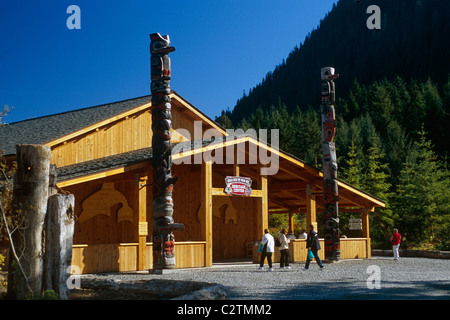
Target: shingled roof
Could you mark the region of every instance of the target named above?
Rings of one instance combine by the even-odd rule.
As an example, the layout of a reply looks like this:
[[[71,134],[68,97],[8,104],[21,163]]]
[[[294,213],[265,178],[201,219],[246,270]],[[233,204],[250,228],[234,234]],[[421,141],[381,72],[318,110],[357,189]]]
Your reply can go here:
[[[0,127],[0,150],[4,150],[5,155],[11,155],[16,153],[16,144],[43,144],[54,139],[76,131],[111,117],[117,114],[127,111],[151,101],[151,95],[131,99],[80,109],[26,120],[12,123]]]
[[[113,169],[118,167],[130,165],[152,159],[152,149],[150,146],[149,148],[145,148],[128,152],[97,159],[74,164],[59,168],[57,168],[57,173],[58,181],[70,179],[86,175]]]

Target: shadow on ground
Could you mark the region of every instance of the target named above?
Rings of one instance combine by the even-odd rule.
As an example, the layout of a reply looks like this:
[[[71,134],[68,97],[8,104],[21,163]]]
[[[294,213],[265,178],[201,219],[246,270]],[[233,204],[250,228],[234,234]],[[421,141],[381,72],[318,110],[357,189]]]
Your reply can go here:
[[[272,293],[267,293],[259,299],[288,300],[429,300],[450,300],[450,281],[434,282],[423,281],[407,282],[390,282],[382,281],[380,284],[380,289],[369,289],[365,283],[352,281],[343,281],[312,283],[304,283],[295,287],[287,288],[273,288]],[[255,297],[246,297],[245,293],[239,292],[230,287],[229,294],[231,299],[254,299]]]

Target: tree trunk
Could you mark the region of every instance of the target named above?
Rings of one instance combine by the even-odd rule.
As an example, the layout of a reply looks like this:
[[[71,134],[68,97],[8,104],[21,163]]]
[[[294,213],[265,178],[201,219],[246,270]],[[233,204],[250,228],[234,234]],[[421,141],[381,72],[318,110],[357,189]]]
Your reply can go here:
[[[56,194],[48,197],[48,206],[45,231],[45,272],[44,277],[45,281],[44,290],[54,290],[58,295],[60,299],[69,300],[69,290],[67,283],[70,273],[74,227],[74,209],[75,199],[72,194],[66,195]]]
[[[43,267],[42,242],[43,230],[47,208],[49,177],[50,160],[51,152],[50,147],[39,145],[19,145],[16,147],[17,157],[17,170],[15,178],[13,206],[13,210],[15,218],[20,218],[17,226],[12,235],[13,244],[17,253],[19,262],[25,275],[23,275],[19,268],[13,263],[8,274],[8,294],[11,298],[18,299],[24,299],[32,295],[40,296],[42,292],[43,276]]]

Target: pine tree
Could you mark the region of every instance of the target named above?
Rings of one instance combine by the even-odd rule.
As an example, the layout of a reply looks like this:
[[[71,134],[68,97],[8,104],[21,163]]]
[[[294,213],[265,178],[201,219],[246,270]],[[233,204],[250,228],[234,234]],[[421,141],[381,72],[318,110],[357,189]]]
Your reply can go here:
[[[341,175],[344,180],[353,186],[357,188],[361,188],[362,182],[362,173],[363,169],[362,166],[362,162],[359,155],[358,148],[355,143],[352,139],[350,148],[345,161],[346,165],[346,169],[341,170]]]
[[[386,173],[388,164],[383,160],[384,156],[380,149],[379,143],[377,139],[373,137],[371,147],[369,148],[368,155],[368,162],[363,176],[362,189],[374,196],[386,202],[385,208],[376,208],[374,213],[370,215],[371,220],[370,225],[370,232],[374,247],[375,246],[385,246],[387,242],[388,236],[391,231],[393,224],[393,215],[391,206],[389,201],[391,197],[390,190],[391,185],[388,181],[388,176]]]
[[[450,242],[448,231],[450,227],[450,177],[448,168],[439,160],[432,148],[431,141],[427,140],[424,130],[420,131],[420,140],[415,143],[415,147],[409,156],[401,173],[399,181],[398,192],[395,203],[399,222],[410,245],[414,245],[418,246],[424,243],[432,243],[438,247]]]

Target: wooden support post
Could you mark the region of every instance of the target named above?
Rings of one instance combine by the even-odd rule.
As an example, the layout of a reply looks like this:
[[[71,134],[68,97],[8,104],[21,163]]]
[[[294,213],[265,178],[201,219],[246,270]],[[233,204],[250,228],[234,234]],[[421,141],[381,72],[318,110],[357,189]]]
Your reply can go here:
[[[264,235],[264,230],[268,228],[268,187],[267,176],[262,175],[259,173],[258,175],[259,179],[258,183],[261,191],[261,198],[257,200],[259,203],[256,220],[257,232],[256,238],[259,239]]]
[[[147,176],[138,178],[138,186],[136,186],[138,195],[138,236],[139,240],[138,249],[138,261],[137,270],[144,270],[146,258],[146,241],[148,233],[147,210]]]
[[[307,184],[306,197],[306,207],[307,211],[306,220],[307,228],[310,224],[314,225],[314,229],[317,233],[317,229],[316,210],[316,199],[314,194],[313,193],[313,189],[310,184]]]
[[[371,244],[370,239],[369,220],[369,210],[367,209],[363,209],[361,214],[362,222],[362,232],[363,238],[366,238],[366,244],[367,258],[371,258]]]
[[[202,239],[206,240],[205,251],[205,267],[209,267],[212,266],[212,161],[205,161],[201,166],[201,205],[202,213],[201,211]]]
[[[295,234],[294,225],[294,217],[292,212],[290,212],[289,215],[289,228],[288,232],[289,230],[293,233],[291,234]]]
[[[239,164],[234,164],[233,167],[233,174],[234,176],[238,176],[240,175],[240,171]]]

